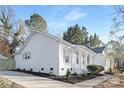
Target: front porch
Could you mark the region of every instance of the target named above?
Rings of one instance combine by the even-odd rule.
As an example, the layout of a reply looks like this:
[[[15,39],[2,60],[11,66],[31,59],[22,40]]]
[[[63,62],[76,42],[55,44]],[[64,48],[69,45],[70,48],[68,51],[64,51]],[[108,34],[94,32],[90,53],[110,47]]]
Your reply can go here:
[[[69,46],[61,45],[60,48],[60,52],[59,56],[60,54],[59,58],[60,62],[59,67],[59,75],[62,76],[60,75],[65,75],[68,69],[71,71],[71,74],[76,74],[74,73],[79,74],[86,74],[88,73],[87,66],[90,65],[94,64],[95,62],[94,63],[95,59],[94,61],[96,55],[97,54],[90,49],[84,46],[75,46],[71,47]]]
[[[94,55],[90,52],[88,52],[84,50],[80,49],[81,50],[76,50],[73,54],[71,58],[72,58],[71,66],[72,70],[71,72],[74,74],[74,73],[83,74],[84,74],[88,73],[87,68],[88,65],[90,65],[94,63]]]

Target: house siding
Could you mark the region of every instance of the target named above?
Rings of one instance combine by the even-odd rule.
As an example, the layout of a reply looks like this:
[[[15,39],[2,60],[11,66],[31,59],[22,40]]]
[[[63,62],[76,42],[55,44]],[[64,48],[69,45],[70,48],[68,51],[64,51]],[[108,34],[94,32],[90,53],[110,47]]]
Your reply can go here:
[[[59,49],[58,45],[59,46],[57,41],[53,39],[51,39],[43,35],[41,35],[37,33],[33,33],[33,34],[27,44],[24,48],[22,52],[19,54],[15,55],[16,64],[16,68],[24,69],[26,70],[30,70],[32,68],[34,72],[40,72],[47,73],[51,72],[56,75],[59,75],[59,61],[58,63],[59,59]],[[23,54],[27,52],[31,52],[31,58],[27,60],[26,61],[23,57]],[[42,72],[41,68],[45,69]],[[53,68],[53,71],[50,70],[50,68]]]

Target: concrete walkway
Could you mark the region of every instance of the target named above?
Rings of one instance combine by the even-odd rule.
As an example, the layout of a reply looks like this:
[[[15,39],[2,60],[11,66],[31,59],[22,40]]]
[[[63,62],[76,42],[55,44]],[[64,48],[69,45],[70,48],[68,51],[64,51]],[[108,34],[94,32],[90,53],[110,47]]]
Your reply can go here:
[[[78,88],[76,87],[81,88],[90,88],[98,84],[99,83],[100,83],[112,77],[112,76],[109,75],[98,77],[94,79],[92,79],[78,83],[74,84],[71,84],[55,80],[43,77],[31,75],[32,74],[21,73],[23,72],[8,71],[0,71],[0,77],[3,77],[8,79],[21,85],[28,88],[75,88],[73,87]]]
[[[104,75],[106,76],[102,76],[92,79],[88,80],[78,83],[75,84],[76,86],[86,88],[92,88],[98,84],[113,77],[112,75]]]

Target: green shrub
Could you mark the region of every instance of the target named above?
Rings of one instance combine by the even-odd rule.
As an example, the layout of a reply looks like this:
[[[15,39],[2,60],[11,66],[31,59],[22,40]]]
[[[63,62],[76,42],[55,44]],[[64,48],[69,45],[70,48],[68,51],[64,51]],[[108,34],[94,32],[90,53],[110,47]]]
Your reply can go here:
[[[19,68],[15,69],[18,71],[21,71],[21,69]]]
[[[66,76],[66,77],[68,80],[71,76],[71,71],[70,73],[69,69],[67,69]]]
[[[26,71],[24,67],[23,71]]]
[[[76,74],[78,78],[81,78],[83,76],[80,74]]]
[[[75,73],[74,71],[74,75],[77,75],[76,71]]]
[[[105,69],[103,68],[105,67],[103,67],[99,65],[88,65],[87,67],[88,71],[92,74],[98,74]]]
[[[82,76],[87,76],[87,74],[82,74]]]

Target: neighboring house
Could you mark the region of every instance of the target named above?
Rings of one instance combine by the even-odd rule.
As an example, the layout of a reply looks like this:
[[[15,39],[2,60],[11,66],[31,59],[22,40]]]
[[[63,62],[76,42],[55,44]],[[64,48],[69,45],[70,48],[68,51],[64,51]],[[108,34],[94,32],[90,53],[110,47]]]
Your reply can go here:
[[[95,61],[94,59],[94,64],[100,65],[104,67],[105,71],[108,71],[109,69],[114,67],[114,58],[111,57],[107,55],[107,46],[102,46],[104,47],[99,47],[91,49],[96,53]]]
[[[85,46],[81,45],[75,45],[61,39],[55,37],[47,33],[43,32],[33,31],[29,36],[23,46],[19,51],[14,54],[14,56],[16,63],[16,68],[18,68],[27,70],[31,70],[31,69],[35,72],[49,73],[51,72],[55,75],[65,75],[67,71],[67,69],[70,69],[71,73],[86,73],[87,71],[86,66],[92,64],[97,64],[101,65],[105,68],[107,68],[106,65],[106,60],[102,55],[103,51],[99,53],[96,52],[95,49],[91,49]],[[104,60],[104,61],[102,60],[103,58]]]

